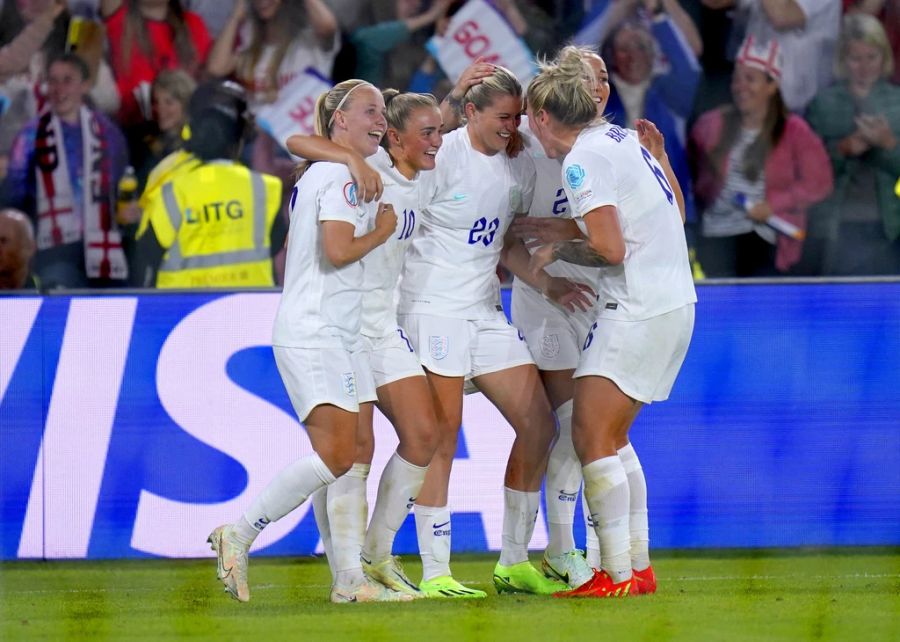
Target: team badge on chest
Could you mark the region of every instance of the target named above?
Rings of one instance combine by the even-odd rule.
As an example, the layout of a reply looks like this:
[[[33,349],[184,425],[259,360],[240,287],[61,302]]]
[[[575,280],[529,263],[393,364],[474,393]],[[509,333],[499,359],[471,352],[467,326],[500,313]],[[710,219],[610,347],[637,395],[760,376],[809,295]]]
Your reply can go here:
[[[440,360],[446,357],[449,350],[449,337],[445,336],[429,336],[429,353],[433,359]]]

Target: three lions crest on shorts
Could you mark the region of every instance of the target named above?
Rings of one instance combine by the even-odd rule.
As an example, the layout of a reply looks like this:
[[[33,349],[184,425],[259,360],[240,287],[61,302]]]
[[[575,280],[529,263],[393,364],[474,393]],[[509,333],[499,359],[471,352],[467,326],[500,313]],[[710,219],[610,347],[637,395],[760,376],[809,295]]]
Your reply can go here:
[[[560,349],[560,345],[558,335],[554,334],[543,336],[540,345],[542,355],[546,358],[551,359],[555,358],[559,355]]]
[[[449,338],[446,336],[429,336],[429,354],[436,360],[441,360],[447,356],[449,349]]]

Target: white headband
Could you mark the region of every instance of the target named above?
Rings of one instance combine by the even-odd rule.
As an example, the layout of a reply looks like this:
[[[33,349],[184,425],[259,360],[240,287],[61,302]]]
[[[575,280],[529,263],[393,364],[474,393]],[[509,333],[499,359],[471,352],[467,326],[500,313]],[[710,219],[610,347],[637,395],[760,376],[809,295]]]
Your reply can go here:
[[[347,91],[339,102],[331,116],[328,123],[329,129],[334,120],[336,114],[343,106],[348,99],[351,93],[357,88],[361,86],[366,85],[374,88],[374,85],[366,81],[364,81],[355,85]]]

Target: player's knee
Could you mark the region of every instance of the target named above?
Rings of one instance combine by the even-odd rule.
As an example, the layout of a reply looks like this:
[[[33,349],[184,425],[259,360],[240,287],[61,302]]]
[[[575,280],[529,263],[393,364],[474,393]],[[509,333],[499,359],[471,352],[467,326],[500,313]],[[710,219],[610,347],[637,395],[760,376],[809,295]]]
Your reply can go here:
[[[339,477],[347,472],[352,466],[356,459],[356,448],[331,448],[318,451],[319,456],[335,477]]]
[[[423,456],[430,460],[437,449],[440,442],[440,435],[436,424],[432,423],[423,425],[416,435],[416,450],[420,452]]]

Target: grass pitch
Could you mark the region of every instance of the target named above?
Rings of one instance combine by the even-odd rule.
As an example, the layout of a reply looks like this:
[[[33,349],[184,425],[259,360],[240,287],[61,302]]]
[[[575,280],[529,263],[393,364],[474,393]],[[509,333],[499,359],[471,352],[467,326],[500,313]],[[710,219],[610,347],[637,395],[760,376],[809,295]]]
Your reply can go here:
[[[660,585],[658,594],[621,600],[562,600],[532,596],[497,596],[490,582],[495,556],[457,556],[453,565],[456,578],[488,591],[488,599],[455,601],[422,600],[406,604],[331,604],[327,602],[330,579],[327,564],[321,559],[251,558],[251,603],[239,604],[225,595],[215,577],[215,560],[156,560],[0,563],[0,640],[158,640],[188,638],[218,640],[412,640],[434,642],[449,640],[499,640],[552,642],[558,640],[652,641],[761,640],[900,640],[900,549],[842,549],[823,551],[778,551],[658,552],[653,559]],[[418,578],[421,569],[411,557],[406,564],[410,577]]]

